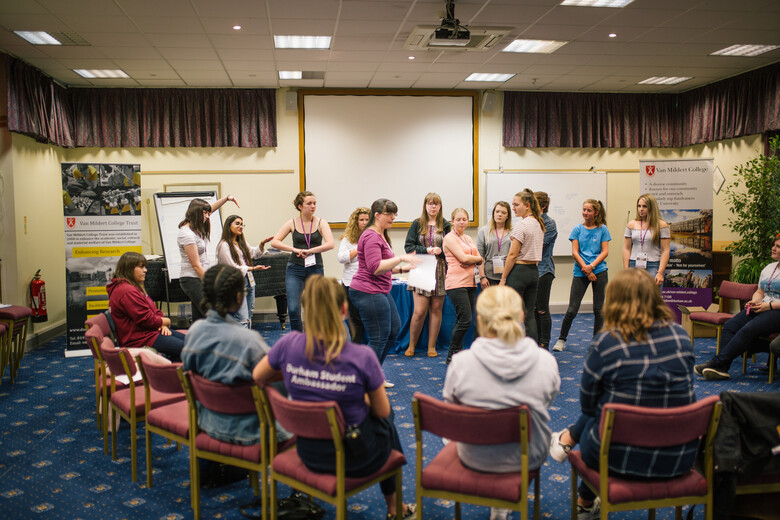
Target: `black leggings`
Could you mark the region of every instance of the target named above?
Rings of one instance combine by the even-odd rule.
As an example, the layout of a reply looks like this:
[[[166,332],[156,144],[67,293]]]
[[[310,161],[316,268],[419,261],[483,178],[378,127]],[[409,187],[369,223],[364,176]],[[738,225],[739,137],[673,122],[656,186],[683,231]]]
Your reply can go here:
[[[554,278],[554,274],[549,272],[539,277],[538,289],[535,306],[535,320],[537,328],[538,339],[539,345],[548,348],[550,343],[552,322],[550,313],[549,304],[551,288]]]
[[[601,329],[603,325],[603,320],[601,315],[601,311],[604,301],[605,293],[605,289],[608,282],[608,271],[606,270],[596,274],[597,280],[591,283],[586,276],[580,277],[573,277],[570,294],[569,306],[564,317],[560,334],[559,339],[566,341],[569,330],[577,314],[583,297],[587,289],[588,285],[593,284],[593,306],[594,322],[593,335],[597,334]]]
[[[454,354],[462,350],[463,340],[464,336],[471,326],[473,313],[475,309],[476,293],[476,287],[464,287],[446,290],[446,292],[452,303],[455,309],[456,317],[456,322],[452,330],[451,339],[447,359],[448,364]]]
[[[506,285],[516,290],[522,298],[525,316],[524,323],[526,336],[538,341],[536,321],[533,310],[536,304],[539,278],[537,265],[531,264],[515,264],[507,277]]]

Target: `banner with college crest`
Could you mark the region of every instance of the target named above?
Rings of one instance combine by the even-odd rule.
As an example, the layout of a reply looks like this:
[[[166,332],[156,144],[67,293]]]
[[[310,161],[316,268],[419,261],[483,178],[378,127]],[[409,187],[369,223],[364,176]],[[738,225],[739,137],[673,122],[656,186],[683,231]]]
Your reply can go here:
[[[85,320],[108,309],[108,298],[105,286],[112,278],[119,256],[128,251],[141,252],[141,219],[140,164],[61,163],[66,255],[67,345],[66,356],[90,355],[84,336],[84,324]]]
[[[662,219],[668,223],[671,229],[670,260],[664,274],[663,298],[679,317],[678,305],[708,307],[712,301],[712,239],[713,211],[712,183],[714,168],[714,159],[677,159],[673,160],[640,160],[640,193],[651,193],[658,202]]]

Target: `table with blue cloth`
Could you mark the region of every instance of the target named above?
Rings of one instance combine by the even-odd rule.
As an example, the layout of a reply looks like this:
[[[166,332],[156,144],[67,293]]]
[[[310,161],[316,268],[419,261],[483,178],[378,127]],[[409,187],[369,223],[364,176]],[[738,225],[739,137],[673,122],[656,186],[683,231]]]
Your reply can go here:
[[[414,308],[413,299],[413,291],[408,290],[407,281],[393,279],[390,294],[394,301],[397,308],[401,323],[401,329],[391,353],[400,353],[405,352],[409,345],[409,330]],[[448,351],[450,342],[452,329],[456,321],[455,309],[449,297],[445,297],[442,314],[442,321],[436,344],[437,350]],[[428,338],[428,318],[427,316],[418,342],[416,351],[427,352]],[[472,317],[472,325],[464,336],[463,349],[469,348],[473,340],[476,321],[476,311]],[[481,288],[477,286],[478,294]]]

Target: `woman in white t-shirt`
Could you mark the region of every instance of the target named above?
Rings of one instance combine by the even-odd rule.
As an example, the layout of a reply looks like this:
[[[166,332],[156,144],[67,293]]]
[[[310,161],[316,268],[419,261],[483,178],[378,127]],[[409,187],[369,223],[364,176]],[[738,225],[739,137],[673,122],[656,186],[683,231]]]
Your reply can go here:
[[[635,219],[628,223],[624,234],[623,259],[623,269],[632,268],[645,269],[654,279],[657,285],[662,286],[664,279],[664,272],[669,261],[671,236],[669,225],[661,219],[659,207],[655,198],[650,194],[642,194],[637,201],[637,210]]]
[[[202,318],[205,314],[201,307],[203,299],[202,279],[209,266],[207,254],[207,248],[210,235],[210,215],[228,201],[232,201],[238,206],[236,199],[231,194],[211,203],[201,198],[196,198],[191,201],[186,212],[184,220],[180,223],[177,241],[181,258],[181,269],[179,282],[183,292],[190,298],[192,310],[192,321]]]
[[[353,276],[358,271],[357,243],[370,218],[370,209],[366,207],[358,207],[351,214],[346,225],[344,234],[342,237],[337,255],[337,259],[344,267],[341,283],[345,290],[349,309],[349,317],[351,324],[352,341],[359,344],[363,342],[363,325],[358,311],[349,298],[349,289]]]

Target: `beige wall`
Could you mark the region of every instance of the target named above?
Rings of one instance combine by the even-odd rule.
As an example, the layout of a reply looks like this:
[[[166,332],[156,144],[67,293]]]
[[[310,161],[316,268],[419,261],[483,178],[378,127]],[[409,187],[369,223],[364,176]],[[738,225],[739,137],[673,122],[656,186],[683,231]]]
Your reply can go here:
[[[112,162],[141,164],[144,209],[154,207],[145,203],[166,184],[221,183],[222,195],[231,194],[237,197],[241,207],[225,206],[223,217],[235,212],[245,218],[247,238],[254,243],[274,233],[285,220],[296,215],[291,201],[299,187],[297,112],[285,110],[285,89],[277,92],[278,147],[271,149],[216,148],[212,149],[175,148],[159,149],[83,149],[67,150],[54,146],[40,144],[27,137],[0,131],[0,204],[0,241],[3,263],[3,301],[26,304],[26,288],[36,269],[41,268],[47,283],[50,317],[48,324],[34,326],[38,333],[64,321],[64,236],[61,205],[60,162]],[[632,210],[638,193],[638,162],[640,158],[713,157],[729,183],[733,177],[733,168],[755,156],[762,145],[760,135],[682,149],[645,150],[553,149],[504,149],[501,145],[501,103],[493,111],[480,114],[479,133],[480,208],[484,206],[484,169],[586,169],[592,167],[608,173],[608,220],[613,239],[609,265],[613,272],[621,268],[620,246],[627,212]],[[559,309],[567,304],[572,264],[571,259],[556,258],[558,277],[554,285],[551,301]],[[145,253],[161,253],[156,217],[148,212],[143,217],[143,247]],[[729,216],[722,194],[715,198],[715,241],[725,241],[733,238],[723,226]],[[325,254],[326,274],[338,277],[341,270],[334,251]],[[394,251],[402,252],[406,229],[391,231]],[[274,306],[271,298],[258,302],[258,310],[269,310]],[[293,173],[253,173],[258,171],[269,172],[288,170]],[[345,217],[354,208],[344,208]],[[28,216],[25,235],[24,216]],[[334,232],[338,242],[340,229]]]

